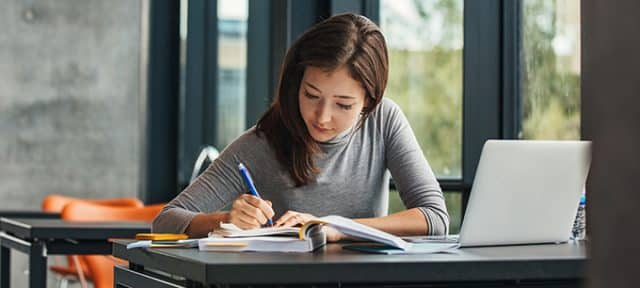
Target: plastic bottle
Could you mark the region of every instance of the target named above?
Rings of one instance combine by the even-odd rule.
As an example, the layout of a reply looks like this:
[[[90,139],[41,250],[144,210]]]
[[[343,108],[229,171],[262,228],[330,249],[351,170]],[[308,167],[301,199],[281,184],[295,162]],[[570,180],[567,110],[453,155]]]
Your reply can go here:
[[[572,232],[572,236],[574,240],[584,240],[586,235],[586,197],[584,192],[581,197],[575,220],[573,225]]]

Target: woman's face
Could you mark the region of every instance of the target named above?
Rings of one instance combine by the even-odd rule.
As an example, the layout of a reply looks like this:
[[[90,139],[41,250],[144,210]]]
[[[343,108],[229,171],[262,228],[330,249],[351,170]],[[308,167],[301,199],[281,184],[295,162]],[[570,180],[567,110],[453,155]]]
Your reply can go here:
[[[325,142],[332,139],[337,135],[352,127],[355,123],[365,104],[365,91],[360,83],[351,77],[347,68],[345,66],[333,71],[327,72],[320,68],[309,66],[305,69],[304,75],[299,90],[299,108],[303,119],[309,132],[313,139],[319,142]]]

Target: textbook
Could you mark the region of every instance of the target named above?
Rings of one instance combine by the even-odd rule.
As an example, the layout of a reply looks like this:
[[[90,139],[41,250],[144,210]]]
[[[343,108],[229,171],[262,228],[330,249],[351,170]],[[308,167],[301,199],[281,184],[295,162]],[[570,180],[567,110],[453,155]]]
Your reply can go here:
[[[326,235],[322,230],[320,225],[310,225],[303,228],[288,227],[276,228],[263,228],[243,231],[237,228],[233,229],[224,229],[215,231],[206,238],[202,238],[198,242],[199,251],[247,251],[270,252],[310,252],[326,244]]]
[[[412,245],[401,238],[379,230],[356,222],[350,219],[339,216],[331,215],[306,222],[302,227],[271,227],[248,230],[242,230],[230,224],[222,224],[220,229],[213,231],[208,238],[199,239],[199,248],[203,251],[272,251],[295,252],[310,252],[326,243],[326,236],[322,230],[322,225],[327,225],[349,236],[384,244],[402,251],[408,251]]]

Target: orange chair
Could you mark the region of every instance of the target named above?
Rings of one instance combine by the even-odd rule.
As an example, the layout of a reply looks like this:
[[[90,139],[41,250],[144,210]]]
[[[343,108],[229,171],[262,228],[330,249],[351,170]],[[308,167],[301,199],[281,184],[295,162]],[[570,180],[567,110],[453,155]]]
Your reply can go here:
[[[142,207],[144,206],[144,203],[140,200],[134,197],[117,198],[103,199],[97,199],[79,198],[66,196],[55,194],[50,194],[43,199],[42,206],[42,210],[46,212],[61,213],[65,205],[73,201],[86,201],[92,203],[110,206]]]
[[[99,205],[80,201],[70,203],[64,207],[61,215],[62,219],[70,221],[141,221],[150,223],[163,208],[165,204],[158,204],[141,207],[118,207]],[[109,256],[95,255],[80,256],[86,264],[95,288],[110,287],[114,287],[113,275],[114,263],[127,264],[122,260]]]
[[[50,194],[43,199],[42,206],[42,210],[46,212],[57,213],[61,213],[66,204],[76,201],[83,201],[102,205],[132,207],[143,207],[144,205],[142,201],[133,197],[101,199],[89,199],[72,197],[55,194]],[[50,270],[61,277],[61,284],[65,283],[71,278],[81,278],[92,279],[86,264],[82,261],[85,259],[79,259],[71,255],[67,257],[67,265],[53,265],[49,267]],[[76,267],[81,266],[82,276]]]

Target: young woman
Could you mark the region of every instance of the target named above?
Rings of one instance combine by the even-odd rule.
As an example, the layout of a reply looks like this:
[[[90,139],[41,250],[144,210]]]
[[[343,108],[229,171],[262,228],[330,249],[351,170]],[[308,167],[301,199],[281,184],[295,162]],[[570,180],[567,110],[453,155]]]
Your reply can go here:
[[[202,237],[224,222],[232,223],[243,229],[256,228],[273,219],[276,226],[291,226],[303,223],[313,217],[337,214],[396,235],[448,234],[449,219],[441,189],[418,144],[407,120],[395,103],[383,98],[388,76],[388,58],[385,40],[379,28],[367,18],[352,14],[344,14],[329,18],[306,31],[289,49],[285,57],[275,100],[257,124],[231,143],[200,177],[167,205],[154,221],[153,232],[186,233],[193,237]],[[408,210],[387,215],[389,174],[387,170],[391,173],[401,198]],[[246,194],[247,188],[238,170],[238,163],[243,163],[251,172],[255,184],[263,199]],[[334,230],[326,228],[329,241],[338,241],[345,236]],[[219,210],[231,204],[228,213]]]

